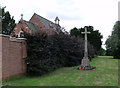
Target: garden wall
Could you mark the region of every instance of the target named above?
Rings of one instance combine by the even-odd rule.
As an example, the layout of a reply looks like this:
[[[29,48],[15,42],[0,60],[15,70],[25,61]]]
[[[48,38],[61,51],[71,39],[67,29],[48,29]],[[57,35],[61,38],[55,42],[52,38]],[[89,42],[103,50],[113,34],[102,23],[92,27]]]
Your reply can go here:
[[[19,39],[13,38],[8,37],[10,36],[4,35],[0,35],[0,81],[7,80],[9,78],[13,76],[17,76],[24,75],[26,73],[26,69],[25,58],[27,57],[26,46],[26,42],[24,38],[17,38]]]

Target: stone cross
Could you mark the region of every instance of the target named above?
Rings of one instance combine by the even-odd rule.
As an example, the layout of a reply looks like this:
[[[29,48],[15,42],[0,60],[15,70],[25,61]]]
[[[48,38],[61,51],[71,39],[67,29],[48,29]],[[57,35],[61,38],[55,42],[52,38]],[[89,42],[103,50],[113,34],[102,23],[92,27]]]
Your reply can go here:
[[[85,40],[85,45],[84,56],[82,60],[82,66],[89,66],[90,64],[89,63],[88,54],[87,41],[87,34],[90,34],[90,32],[87,32],[87,28],[85,26],[85,32],[82,32],[82,34],[85,34],[85,38],[84,42]]]

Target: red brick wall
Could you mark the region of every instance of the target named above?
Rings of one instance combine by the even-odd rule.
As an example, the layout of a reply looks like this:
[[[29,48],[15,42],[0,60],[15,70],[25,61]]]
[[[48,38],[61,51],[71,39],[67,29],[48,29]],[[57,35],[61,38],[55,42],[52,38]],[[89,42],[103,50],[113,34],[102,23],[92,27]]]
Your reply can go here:
[[[2,79],[2,37],[0,37],[0,82]]]
[[[3,67],[1,68],[0,69],[1,72],[2,70],[2,78],[0,74],[0,78],[1,78],[0,80],[5,80],[9,78],[9,77],[23,75],[26,73],[26,69],[25,58],[27,57],[26,48],[26,43],[24,39],[11,40],[9,37],[10,36],[0,35],[0,39],[2,39],[2,42],[0,42],[0,55],[2,55],[2,58],[0,58],[0,62],[3,62],[1,63],[0,63],[0,67]]]

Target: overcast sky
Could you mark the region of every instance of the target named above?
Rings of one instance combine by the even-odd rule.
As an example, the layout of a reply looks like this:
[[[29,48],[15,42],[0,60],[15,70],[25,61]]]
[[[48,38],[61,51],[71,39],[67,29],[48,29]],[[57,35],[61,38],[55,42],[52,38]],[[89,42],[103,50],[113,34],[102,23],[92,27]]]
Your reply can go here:
[[[104,42],[102,43],[104,44],[105,41],[108,36],[109,34],[110,36],[113,27],[115,23],[118,19],[118,1],[120,0],[0,0],[1,7],[2,6],[6,6],[6,11],[9,11],[12,16],[14,16],[16,23],[20,20],[20,15],[23,14],[24,16],[24,20],[30,21],[29,20],[34,13],[34,12],[54,22],[55,17],[58,16],[60,20],[60,25],[66,29],[68,31],[73,28],[75,27],[80,28],[86,26],[94,26],[94,29],[100,31],[104,38],[103,39]]]

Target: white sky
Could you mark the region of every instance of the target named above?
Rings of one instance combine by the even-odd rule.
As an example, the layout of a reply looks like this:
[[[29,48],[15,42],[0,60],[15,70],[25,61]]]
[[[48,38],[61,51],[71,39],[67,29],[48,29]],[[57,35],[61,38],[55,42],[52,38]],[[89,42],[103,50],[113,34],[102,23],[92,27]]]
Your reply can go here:
[[[113,27],[115,23],[118,19],[118,1],[120,0],[0,0],[1,7],[6,6],[6,11],[9,11],[12,16],[14,16],[16,23],[20,20],[20,15],[23,14],[24,16],[24,20],[26,20],[28,21],[34,13],[34,12],[54,22],[55,17],[58,16],[60,20],[60,25],[64,27],[68,31],[73,28],[75,27],[80,28],[86,26],[94,26],[94,29],[100,31],[104,38],[103,39],[103,44],[108,36],[109,34],[110,36]],[[105,46],[103,45],[103,49]]]

